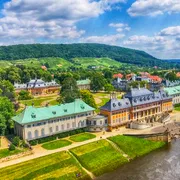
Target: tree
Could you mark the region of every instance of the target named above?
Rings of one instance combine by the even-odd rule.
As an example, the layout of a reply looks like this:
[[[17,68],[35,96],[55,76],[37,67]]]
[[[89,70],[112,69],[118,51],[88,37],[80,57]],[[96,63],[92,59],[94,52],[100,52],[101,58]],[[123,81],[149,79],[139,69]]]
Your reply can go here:
[[[91,79],[91,89],[96,92],[103,89],[104,86],[106,82],[105,78],[104,78],[101,74],[97,73],[96,74],[95,73]]]
[[[109,93],[110,92],[114,90],[114,87],[110,84],[108,83],[104,85],[104,90]]]
[[[17,147],[21,146],[20,145],[21,140],[19,140],[21,139],[17,136],[13,138],[12,144],[16,146]]]
[[[75,79],[71,77],[67,77],[62,83],[62,85],[60,93],[61,93],[61,97],[62,97],[65,103],[69,103],[74,101],[75,99],[80,98],[80,93]]]
[[[95,102],[95,100],[91,92],[87,90],[82,90],[80,91],[82,100],[87,104],[92,107],[97,108],[97,106]]]
[[[6,120],[4,116],[0,114],[0,136],[4,136],[5,135],[6,127],[7,127],[6,124]]]
[[[32,99],[32,97],[29,92],[30,91],[22,90],[19,92],[19,95],[18,99],[21,100],[27,100]]]
[[[6,80],[2,80],[1,82],[0,80],[0,94],[1,96],[5,96],[12,100],[15,98],[15,94],[14,87],[10,81]]]
[[[4,126],[7,133],[10,132],[11,132],[12,128],[13,130],[13,125],[14,125],[12,120],[11,119],[14,114],[14,107],[11,101],[6,97],[0,97],[0,106],[1,118],[2,122],[1,120],[2,125],[4,124],[2,123],[4,120],[5,118],[5,122],[6,126]]]

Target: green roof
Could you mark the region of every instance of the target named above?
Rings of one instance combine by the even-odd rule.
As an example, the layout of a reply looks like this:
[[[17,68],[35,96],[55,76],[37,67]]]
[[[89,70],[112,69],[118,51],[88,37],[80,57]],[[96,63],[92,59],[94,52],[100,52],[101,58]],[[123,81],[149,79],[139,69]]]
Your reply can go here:
[[[92,82],[88,79],[84,80],[79,80],[77,81],[77,85],[86,85],[91,83]]]
[[[24,109],[20,114],[11,119],[20,124],[25,124],[39,121],[52,119],[53,118],[66,116],[76,114],[95,110],[95,109],[91,107],[81,100],[79,99],[78,99],[73,102],[59,105],[44,107],[37,108],[32,106],[29,106]]]
[[[173,95],[180,94],[180,86],[176,86],[172,87],[167,87],[163,89],[170,95]]]

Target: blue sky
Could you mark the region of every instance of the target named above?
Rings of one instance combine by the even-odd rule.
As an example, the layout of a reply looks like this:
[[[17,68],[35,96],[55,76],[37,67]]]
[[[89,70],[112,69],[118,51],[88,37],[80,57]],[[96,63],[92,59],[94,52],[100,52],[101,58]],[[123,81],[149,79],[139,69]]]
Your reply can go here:
[[[37,43],[100,43],[120,46],[143,50],[153,55],[158,58],[166,59],[173,58],[180,58],[180,0],[38,0],[0,0],[0,6],[1,10],[0,17],[0,45],[22,44]]]

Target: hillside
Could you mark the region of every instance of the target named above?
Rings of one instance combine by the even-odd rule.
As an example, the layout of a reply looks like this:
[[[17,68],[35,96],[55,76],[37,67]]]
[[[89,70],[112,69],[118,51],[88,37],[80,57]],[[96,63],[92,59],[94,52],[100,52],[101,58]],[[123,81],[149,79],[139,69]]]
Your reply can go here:
[[[150,55],[143,51],[140,51],[116,46],[112,46],[100,44],[33,44],[31,45],[21,45],[5,46],[1,46],[0,49],[0,59],[2,60],[6,60],[10,61],[15,60],[33,58],[54,57],[59,57],[67,60],[71,62],[73,62],[73,58],[85,58],[83,57],[89,58],[87,57],[94,58],[108,58],[113,59],[120,62],[125,63],[135,64],[145,66],[159,66],[159,65],[163,66],[166,64],[170,64],[168,63],[163,63],[162,65],[162,61]]]
[[[121,63],[109,58],[74,58],[70,61],[66,60],[62,58],[54,57],[49,57],[47,58],[35,58],[16,60],[1,60],[0,63],[0,67],[3,68],[7,68],[13,65],[24,65],[30,67],[36,67],[40,68],[42,65],[46,65],[47,62],[49,66],[48,68],[51,69],[66,69],[73,66],[74,67],[90,68],[102,68],[117,67],[121,67],[122,64]]]

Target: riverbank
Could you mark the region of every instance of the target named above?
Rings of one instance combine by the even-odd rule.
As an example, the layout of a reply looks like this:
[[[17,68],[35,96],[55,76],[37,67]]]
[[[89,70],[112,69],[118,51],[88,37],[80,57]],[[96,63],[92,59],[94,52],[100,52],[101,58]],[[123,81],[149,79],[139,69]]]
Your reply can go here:
[[[0,169],[1,178],[10,180],[13,179],[34,179],[32,178],[41,179],[56,178],[66,180],[76,179],[78,176],[78,179],[91,179],[95,177],[114,170],[120,166],[129,162],[129,160],[134,158],[148,153],[165,145],[165,142],[154,142],[142,139],[131,137],[119,136],[115,136],[112,138],[101,140],[94,142],[68,150],[38,158],[28,161],[11,166]],[[124,148],[118,144],[119,138],[124,142],[128,142],[123,145]],[[140,152],[144,152],[137,155],[138,150]],[[129,146],[130,148],[131,153],[129,153]],[[140,146],[141,142],[143,145]],[[145,147],[146,151],[143,150]]]

